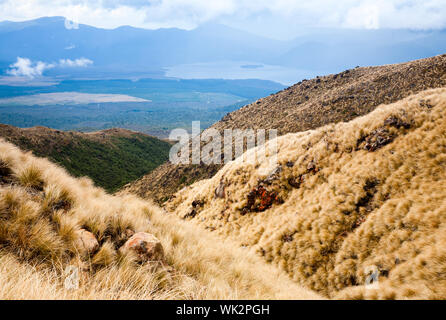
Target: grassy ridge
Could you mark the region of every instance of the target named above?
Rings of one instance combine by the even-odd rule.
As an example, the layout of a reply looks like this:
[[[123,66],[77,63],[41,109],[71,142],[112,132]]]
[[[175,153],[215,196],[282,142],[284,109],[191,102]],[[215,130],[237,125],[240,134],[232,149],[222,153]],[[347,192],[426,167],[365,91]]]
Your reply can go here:
[[[110,130],[89,134],[74,132],[64,132],[41,127],[26,129],[21,129],[1,124],[0,129],[0,136],[17,145],[23,149],[33,151],[37,156],[46,157],[66,168],[75,177],[88,176],[99,186],[110,192],[114,192],[119,188],[151,171],[168,159],[170,144],[166,142],[150,136],[121,129]]]
[[[63,166],[73,175],[78,177],[86,175],[92,178],[98,186],[102,187],[108,191],[113,192],[125,184],[137,179],[146,173],[151,171],[163,162],[167,161],[170,145],[167,143],[152,137],[141,136],[139,137],[113,137],[111,140],[111,145],[85,139],[81,138],[77,141],[49,154],[49,158]]]

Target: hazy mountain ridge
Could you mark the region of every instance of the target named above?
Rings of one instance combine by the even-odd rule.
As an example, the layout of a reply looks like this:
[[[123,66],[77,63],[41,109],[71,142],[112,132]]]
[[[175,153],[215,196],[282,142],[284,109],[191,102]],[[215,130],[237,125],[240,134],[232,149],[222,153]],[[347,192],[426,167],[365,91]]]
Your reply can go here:
[[[218,24],[206,24],[190,31],[175,28],[151,30],[125,26],[114,29],[102,29],[80,24],[78,28],[66,29],[64,17],[49,17],[23,22],[7,22],[0,24],[0,45],[3,49],[0,55],[0,64],[5,68],[19,56],[48,63],[63,59],[89,58],[94,64],[88,68],[77,68],[70,71],[72,76],[107,74],[135,75],[147,73],[159,78],[163,76],[163,67],[183,64],[213,62],[222,60],[243,61],[285,66],[301,69],[319,70],[325,73],[335,72],[358,65],[377,65],[394,63],[423,58],[443,53],[446,49],[446,32],[442,30],[414,31],[402,29],[360,30],[349,29],[327,30],[320,29],[309,36],[305,35],[289,41],[282,41],[265,38]],[[64,70],[57,67],[47,71],[49,75],[68,75]]]

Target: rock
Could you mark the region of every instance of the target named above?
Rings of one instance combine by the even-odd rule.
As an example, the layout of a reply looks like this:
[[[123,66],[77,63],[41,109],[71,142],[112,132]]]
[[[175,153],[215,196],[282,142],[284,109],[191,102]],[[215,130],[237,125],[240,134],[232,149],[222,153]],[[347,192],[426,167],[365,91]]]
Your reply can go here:
[[[291,187],[295,188],[299,188],[301,184],[304,180],[304,176],[302,175],[301,175],[297,177],[291,177],[288,179],[288,183]]]
[[[80,229],[75,232],[76,237],[74,243],[76,249],[82,257],[83,256],[87,256],[92,254],[98,250],[99,248],[99,244],[95,236],[90,232],[84,229]]]
[[[191,211],[183,216],[183,219],[192,218],[194,218],[197,214],[196,210],[194,209],[191,210]]]
[[[420,106],[430,109],[433,107],[433,106],[428,99],[427,101],[423,99],[422,99],[419,101],[420,105]]]
[[[143,232],[138,232],[133,235],[123,246],[119,249],[121,253],[127,253],[131,252],[135,253],[138,258],[138,262],[144,263],[150,261],[164,261],[164,251],[160,241],[156,237],[151,234]]]
[[[225,198],[225,184],[222,182],[221,181],[219,185],[215,190],[215,196],[218,198]]]
[[[402,127],[406,128],[404,129],[408,129],[411,127],[410,123],[406,122],[401,119],[393,115],[384,120],[384,125],[392,126],[398,129]]]
[[[395,138],[395,136],[388,131],[389,130],[383,128],[379,128],[379,129],[373,131],[370,135],[366,137],[365,142],[364,149],[372,152],[392,142]]]
[[[204,204],[205,203],[201,200],[194,200],[192,203],[192,207],[194,208],[198,207],[202,207]]]
[[[270,184],[274,181],[280,178],[279,177],[279,176],[282,171],[282,167],[281,166],[277,166],[263,181],[264,183],[269,184]]]
[[[316,164],[314,160],[313,160],[309,162],[307,166],[307,171],[309,172],[316,173],[318,170],[316,166]]]

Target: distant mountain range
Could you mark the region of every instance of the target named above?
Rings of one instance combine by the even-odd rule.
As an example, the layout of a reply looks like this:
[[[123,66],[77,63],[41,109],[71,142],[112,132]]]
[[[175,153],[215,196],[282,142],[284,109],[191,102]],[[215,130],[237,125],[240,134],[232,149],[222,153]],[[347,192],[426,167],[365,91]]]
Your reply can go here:
[[[265,38],[218,24],[205,24],[191,31],[172,28],[166,29],[148,30],[124,26],[111,30],[97,28],[81,24],[73,28],[63,17],[48,17],[24,22],[0,22],[0,67],[3,73],[19,57],[50,63],[64,59],[73,59],[85,58],[94,62],[86,68],[70,68],[68,75],[66,70],[56,66],[48,71],[48,75],[71,76],[105,75],[116,76],[125,76],[142,74],[160,77],[164,75],[163,68],[176,65],[220,61],[248,61],[265,64],[277,65],[308,70],[316,70],[326,73],[336,72],[359,65],[380,65],[407,61],[440,54],[446,51],[446,30],[426,31],[396,30],[351,30],[347,29],[329,30],[316,30],[310,34],[290,41],[282,41]]]

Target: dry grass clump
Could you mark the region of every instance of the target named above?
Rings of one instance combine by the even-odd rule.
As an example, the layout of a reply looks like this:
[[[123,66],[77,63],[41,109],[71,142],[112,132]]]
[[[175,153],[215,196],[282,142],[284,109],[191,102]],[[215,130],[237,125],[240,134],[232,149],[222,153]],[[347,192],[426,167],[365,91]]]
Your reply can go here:
[[[381,106],[371,113],[347,123],[332,124],[318,129],[280,137],[276,140],[279,149],[278,166],[269,166],[267,162],[243,163],[240,158],[228,164],[211,179],[199,182],[178,192],[166,205],[167,209],[186,219],[194,221],[207,229],[235,240],[244,247],[251,247],[266,260],[286,271],[296,282],[331,298],[384,299],[425,298],[446,299],[446,156],[446,88],[426,91],[390,105]],[[379,280],[371,285],[366,285],[374,269]],[[216,197],[216,191],[224,185],[224,198]],[[187,214],[193,209],[194,215]]]
[[[186,224],[176,217],[166,213],[152,204],[132,196],[113,196],[94,186],[88,178],[76,179],[71,177],[62,169],[44,159],[36,158],[31,153],[24,153],[9,143],[0,141],[0,284],[0,299],[170,299],[293,298],[310,299],[319,296],[298,286],[283,273],[265,264],[253,254],[229,241],[223,241],[193,225]],[[164,262],[138,263],[132,253],[122,253],[119,249],[129,237],[129,231],[153,233],[161,242],[166,255]],[[91,232],[100,244],[95,252],[79,252],[76,240],[81,229]],[[81,283],[78,289],[67,290],[64,286],[67,267],[78,269]]]

